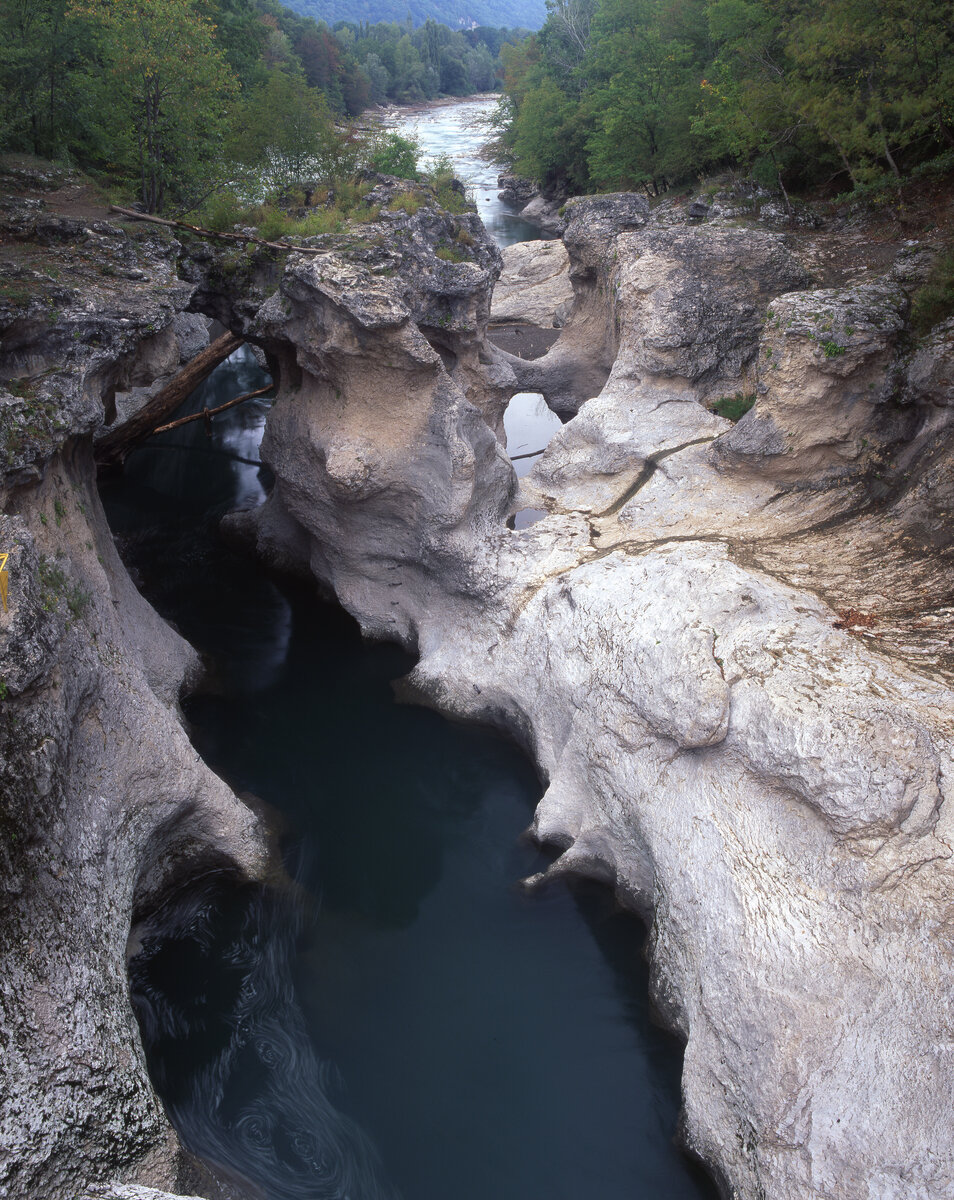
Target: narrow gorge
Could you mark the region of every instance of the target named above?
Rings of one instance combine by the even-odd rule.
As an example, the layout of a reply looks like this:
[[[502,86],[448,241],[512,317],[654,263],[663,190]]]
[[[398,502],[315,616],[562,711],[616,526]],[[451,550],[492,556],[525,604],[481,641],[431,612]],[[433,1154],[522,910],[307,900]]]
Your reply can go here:
[[[950,457],[954,326],[913,333],[910,304],[937,255],[936,245],[818,212],[795,227],[769,194],[729,188],[693,208],[627,193],[571,200],[562,215],[566,270],[556,241],[504,252],[511,269],[493,298],[504,260],[476,213],[451,214],[389,176],[374,179],[374,222],[281,256],[62,208],[75,177],[26,171],[7,180],[2,271],[4,540],[10,591],[0,622],[4,885],[0,1195],[142,1199],[270,1195],[207,1129],[186,1153],[168,1118],[197,1122],[170,1100],[184,1069],[155,1050],[182,1014],[214,991],[235,1028],[194,1017],[210,1107],[223,1104],[222,1071],[264,1079],[282,1120],[245,1111],[239,1142],[274,1153],[282,1130],[301,1169],[282,1196],[394,1196],[388,1166],[402,1157],[400,1127],[376,1150],[303,1024],[303,995],[347,1049],[358,974],[376,972],[370,1018],[382,1027],[352,1100],[370,1110],[393,1026],[421,1024],[416,1065],[401,1059],[409,1124],[462,1104],[468,1127],[494,1096],[489,1042],[464,1054],[459,1095],[438,1095],[424,1034],[449,1051],[463,1025],[500,1029],[507,1058],[540,1041],[521,1113],[540,1105],[539,1126],[513,1129],[514,1184],[524,1195],[713,1195],[659,1131],[650,1175],[624,1156],[601,1178],[605,1144],[681,1103],[678,1138],[726,1196],[780,1199],[947,1196],[954,1187],[947,1076],[952,1033]],[[137,451],[124,479],[96,486],[95,442],[200,346],[214,320],[246,344],[231,366],[247,391],[272,381],[275,399],[238,410],[223,434]],[[649,1052],[592,1030],[612,990],[650,992],[655,1016],[686,1044],[679,1091],[675,1054],[642,1011],[631,1018]],[[540,394],[563,421],[540,455],[512,462],[503,435],[512,396]],[[276,851],[283,831],[262,763],[278,763],[275,788],[324,814],[297,861]],[[305,937],[308,979],[339,974],[333,991],[309,993],[293,950],[323,888],[329,912]],[[578,1178],[538,1176],[545,1138],[574,1147]],[[382,961],[374,947],[422,908],[432,945],[402,935]],[[476,913],[510,932],[495,949],[474,919],[469,954],[455,955],[455,939]],[[428,1000],[406,984],[440,956],[453,968]],[[330,740],[342,741],[361,770],[320,778]],[[526,977],[513,995],[471,992],[481,975]],[[165,1109],[152,1088],[127,979],[127,961],[155,1081],[165,1071]],[[580,1126],[554,1129],[561,1090],[578,1094]],[[640,976],[640,939],[622,908],[648,926],[649,980]],[[180,997],[168,992],[170,945],[187,986]],[[471,1193],[488,1195],[494,1181],[475,1166]],[[439,1170],[406,1196],[441,1193]],[[749,408],[737,422],[719,414],[730,398]],[[646,1069],[640,1110],[627,1080]],[[455,1161],[479,1155],[481,1128]],[[456,803],[436,816],[439,785]],[[323,710],[303,698],[328,686]],[[368,824],[385,834],[369,854]],[[268,691],[281,669],[289,691]]]

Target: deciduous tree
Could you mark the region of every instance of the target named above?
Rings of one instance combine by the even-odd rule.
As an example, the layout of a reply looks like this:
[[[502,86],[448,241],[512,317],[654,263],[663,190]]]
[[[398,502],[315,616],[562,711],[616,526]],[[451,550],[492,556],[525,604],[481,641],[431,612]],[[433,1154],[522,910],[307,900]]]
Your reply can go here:
[[[89,87],[96,95],[94,107],[111,160],[125,175],[137,178],[142,202],[149,212],[161,211],[171,197],[189,205],[209,186],[221,168],[223,139],[237,92],[236,80],[214,38],[214,25],[199,13],[193,0],[75,0],[71,14],[92,23],[98,32],[99,53],[104,69],[101,76],[95,66],[88,76]]]

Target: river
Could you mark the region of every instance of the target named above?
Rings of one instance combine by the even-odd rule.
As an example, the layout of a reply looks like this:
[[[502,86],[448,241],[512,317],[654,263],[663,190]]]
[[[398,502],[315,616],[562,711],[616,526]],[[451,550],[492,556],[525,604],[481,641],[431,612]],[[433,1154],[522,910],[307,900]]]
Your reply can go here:
[[[487,731],[446,721],[431,711],[396,704],[389,684],[413,665],[400,648],[364,643],[352,619],[305,586],[274,579],[219,541],[216,526],[222,512],[263,499],[269,474],[254,464],[269,402],[236,407],[215,422],[209,439],[198,422],[159,437],[130,456],[123,476],[103,486],[104,503],[126,560],[151,602],[207,657],[209,679],[184,705],[192,739],[205,760],[237,789],[268,804],[278,825],[290,885],[238,887],[224,878],[208,878],[166,908],[146,929],[129,974],[152,1077],[184,1142],[228,1177],[250,1182],[269,1200],[701,1200],[715,1191],[673,1146],[679,1101],[680,1047],[650,1021],[642,927],[598,887],[559,885],[528,895],[518,881],[544,867],[546,857],[521,837],[542,791],[532,766],[514,745]],[[198,411],[266,381],[249,351],[243,347],[189,399],[181,412]],[[438,152],[467,125],[476,159],[469,101],[417,117],[421,140]]]
[[[443,154],[452,160],[459,178],[464,182],[482,220],[488,231],[501,247],[542,237],[539,228],[520,218],[516,212],[498,198],[497,176],[502,168],[481,154],[482,144],[489,135],[489,122],[497,103],[494,97],[483,96],[412,110],[398,110],[389,115],[383,123],[388,127],[414,139],[421,148],[421,164],[425,169]]]

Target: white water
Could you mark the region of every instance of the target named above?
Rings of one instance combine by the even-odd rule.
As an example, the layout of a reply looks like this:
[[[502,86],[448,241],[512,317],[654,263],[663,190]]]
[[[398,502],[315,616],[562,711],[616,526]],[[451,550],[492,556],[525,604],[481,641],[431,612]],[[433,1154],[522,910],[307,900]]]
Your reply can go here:
[[[422,151],[422,164],[426,170],[441,154],[447,154],[454,163],[458,177],[465,183],[487,230],[501,247],[542,237],[539,228],[520,218],[514,209],[497,198],[497,178],[502,165],[485,160],[480,150],[492,133],[488,121],[497,104],[496,97],[483,96],[409,112],[399,112],[385,122],[388,127],[417,141]]]

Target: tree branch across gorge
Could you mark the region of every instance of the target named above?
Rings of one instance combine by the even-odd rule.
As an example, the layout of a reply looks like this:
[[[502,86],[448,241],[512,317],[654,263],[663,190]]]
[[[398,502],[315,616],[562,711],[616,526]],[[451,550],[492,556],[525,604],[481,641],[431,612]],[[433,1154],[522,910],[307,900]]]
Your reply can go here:
[[[115,205],[111,205],[110,210],[128,218],[185,230],[197,236],[239,244],[252,244],[286,253],[291,252],[316,255],[327,253],[323,249],[269,241],[252,235],[218,232],[184,222],[160,217]]]

